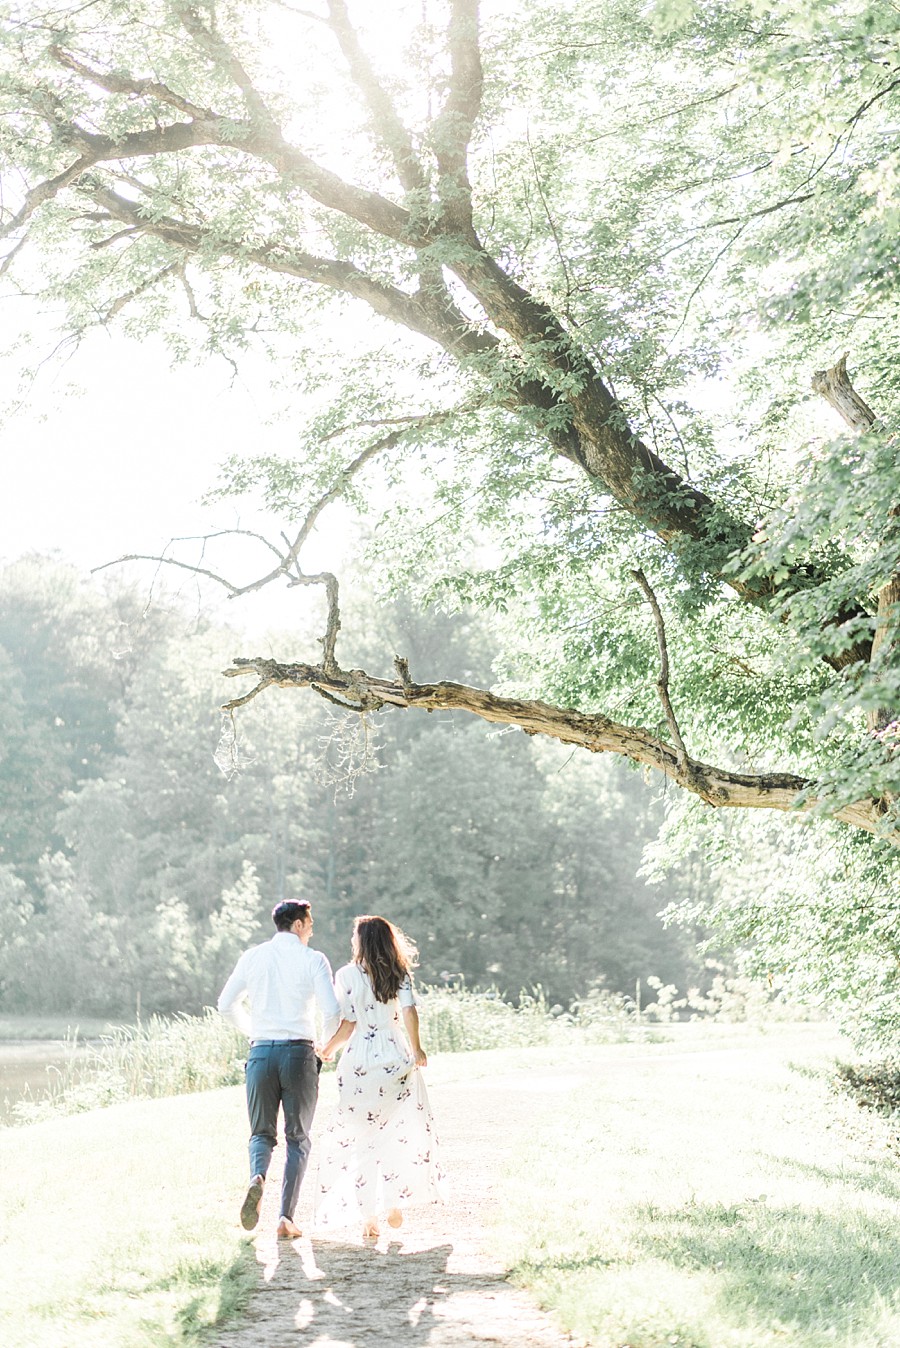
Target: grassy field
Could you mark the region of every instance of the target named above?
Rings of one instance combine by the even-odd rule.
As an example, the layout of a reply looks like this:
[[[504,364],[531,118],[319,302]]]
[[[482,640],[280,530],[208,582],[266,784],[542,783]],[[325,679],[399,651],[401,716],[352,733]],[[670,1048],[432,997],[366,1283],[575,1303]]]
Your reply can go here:
[[[896,1213],[900,1190],[896,1129],[830,1092],[828,1064],[836,1046],[819,1026],[796,1031],[684,1026],[664,1043],[524,1047],[435,1057],[428,1069],[432,1086],[521,1073],[556,1074],[560,1089],[537,1101],[528,1118],[510,1117],[519,1152],[499,1188],[494,1238],[517,1279],[598,1348],[895,1348],[900,1341],[900,1281]],[[236,1224],[235,1199],[246,1183],[243,1091],[233,1087],[167,1099],[141,1100],[0,1132],[0,1323],[9,1348],[150,1348],[206,1341],[210,1326],[229,1316],[259,1277],[252,1244]],[[334,1075],[323,1077],[323,1117],[334,1101]]]
[[[601,1348],[895,1348],[900,1342],[900,1247],[896,1236],[899,1192],[897,1124],[862,1112],[849,1098],[831,1093],[830,1055],[837,1047],[820,1027],[805,1027],[801,1033],[759,1035],[738,1054],[714,1051],[690,1057],[670,1051],[609,1050],[604,1065],[591,1056],[589,1077],[543,1112],[506,1179],[507,1204],[498,1238],[516,1279],[561,1316],[565,1325]]]
[[[252,1247],[235,1222],[235,1197],[246,1182],[243,1142],[247,1126],[241,1090],[232,1088],[163,1100],[135,1101],[105,1109],[0,1132],[0,1200],[5,1218],[0,1226],[0,1319],[4,1344],[18,1348],[134,1348],[196,1342],[205,1328],[226,1316],[258,1274]]]

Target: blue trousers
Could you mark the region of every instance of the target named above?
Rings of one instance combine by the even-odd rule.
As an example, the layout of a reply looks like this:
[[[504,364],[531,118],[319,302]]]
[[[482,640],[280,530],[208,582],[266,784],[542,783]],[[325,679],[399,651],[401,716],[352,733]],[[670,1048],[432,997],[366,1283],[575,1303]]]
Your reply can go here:
[[[283,1110],[286,1156],[282,1186],[281,1216],[293,1219],[299,1191],[307,1166],[311,1147],[310,1133],[318,1095],[318,1071],[320,1065],[312,1045],[301,1043],[262,1043],[252,1046],[246,1066],[246,1090],[251,1132],[249,1152],[251,1178],[257,1175],[266,1175],[275,1146],[279,1104]]]

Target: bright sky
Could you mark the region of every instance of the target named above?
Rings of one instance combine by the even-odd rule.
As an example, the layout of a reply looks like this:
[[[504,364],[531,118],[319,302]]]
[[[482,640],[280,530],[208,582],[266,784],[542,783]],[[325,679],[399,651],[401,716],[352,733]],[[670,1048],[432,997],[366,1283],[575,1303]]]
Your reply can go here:
[[[268,423],[265,385],[239,380],[223,361],[173,368],[161,342],[150,337],[142,342],[98,331],[90,334],[68,362],[48,361],[23,407],[4,421],[4,489],[0,498],[0,560],[8,562],[27,552],[59,553],[85,571],[128,553],[158,554],[172,538],[243,526],[279,537],[272,521],[230,502],[204,508],[200,499],[216,481],[219,464],[233,453],[263,452],[290,453],[294,445],[291,426]],[[254,596],[224,603],[222,612],[231,623],[253,629],[295,625],[304,594],[277,584]],[[270,568],[272,555],[248,541],[212,545],[204,563],[238,581],[250,580]],[[305,557],[309,569],[338,566],[346,544],[346,530],[334,511],[323,522]],[[188,574],[166,567],[166,586],[180,589],[189,602],[196,602],[196,584]],[[0,370],[1,401],[8,402],[14,391],[17,362],[11,358]],[[149,563],[131,569],[131,575],[151,583],[155,568]],[[187,562],[200,560],[200,544],[183,546],[178,553]],[[52,351],[53,339],[49,336],[39,349]],[[206,591],[207,603],[218,590]]]

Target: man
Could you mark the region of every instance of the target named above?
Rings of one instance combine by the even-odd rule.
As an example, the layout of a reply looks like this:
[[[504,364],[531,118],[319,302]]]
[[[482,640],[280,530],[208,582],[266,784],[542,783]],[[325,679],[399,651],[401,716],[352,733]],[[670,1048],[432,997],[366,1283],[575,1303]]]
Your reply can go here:
[[[314,925],[308,902],[290,900],[277,904],[272,913],[276,933],[270,940],[243,953],[218,999],[218,1010],[250,1037],[251,1045],[246,1070],[246,1090],[251,1132],[249,1147],[251,1181],[240,1213],[243,1227],[250,1231],[257,1225],[267,1171],[275,1145],[279,1103],[283,1109],[286,1152],[277,1237],[294,1238],[302,1234],[293,1221],[300,1186],[307,1167],[310,1150],[310,1131],[318,1095],[318,1072],[321,1065],[314,1043],[316,1004],[323,1013],[325,1043],[341,1021],[329,963],[324,954],[308,948]],[[249,1015],[243,1001],[249,999]]]

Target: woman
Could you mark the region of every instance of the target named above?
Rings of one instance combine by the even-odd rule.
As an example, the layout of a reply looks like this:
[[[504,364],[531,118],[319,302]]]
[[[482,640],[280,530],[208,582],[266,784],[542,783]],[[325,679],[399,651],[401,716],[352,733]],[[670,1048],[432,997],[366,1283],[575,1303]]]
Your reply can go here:
[[[342,1023],[322,1051],[323,1060],[330,1061],[338,1048],[347,1043],[338,1068],[339,1106],[323,1142],[316,1219],[325,1226],[362,1219],[364,1239],[378,1237],[381,1214],[394,1229],[402,1224],[404,1207],[440,1199],[443,1177],[436,1155],[436,1138],[425,1085],[420,1069],[428,1064],[420,1041],[418,1019],[410,972],[416,961],[416,948],[399,929],[380,916],[364,915],[355,919],[352,941],[353,961],[337,971],[335,987],[342,1015]]]

